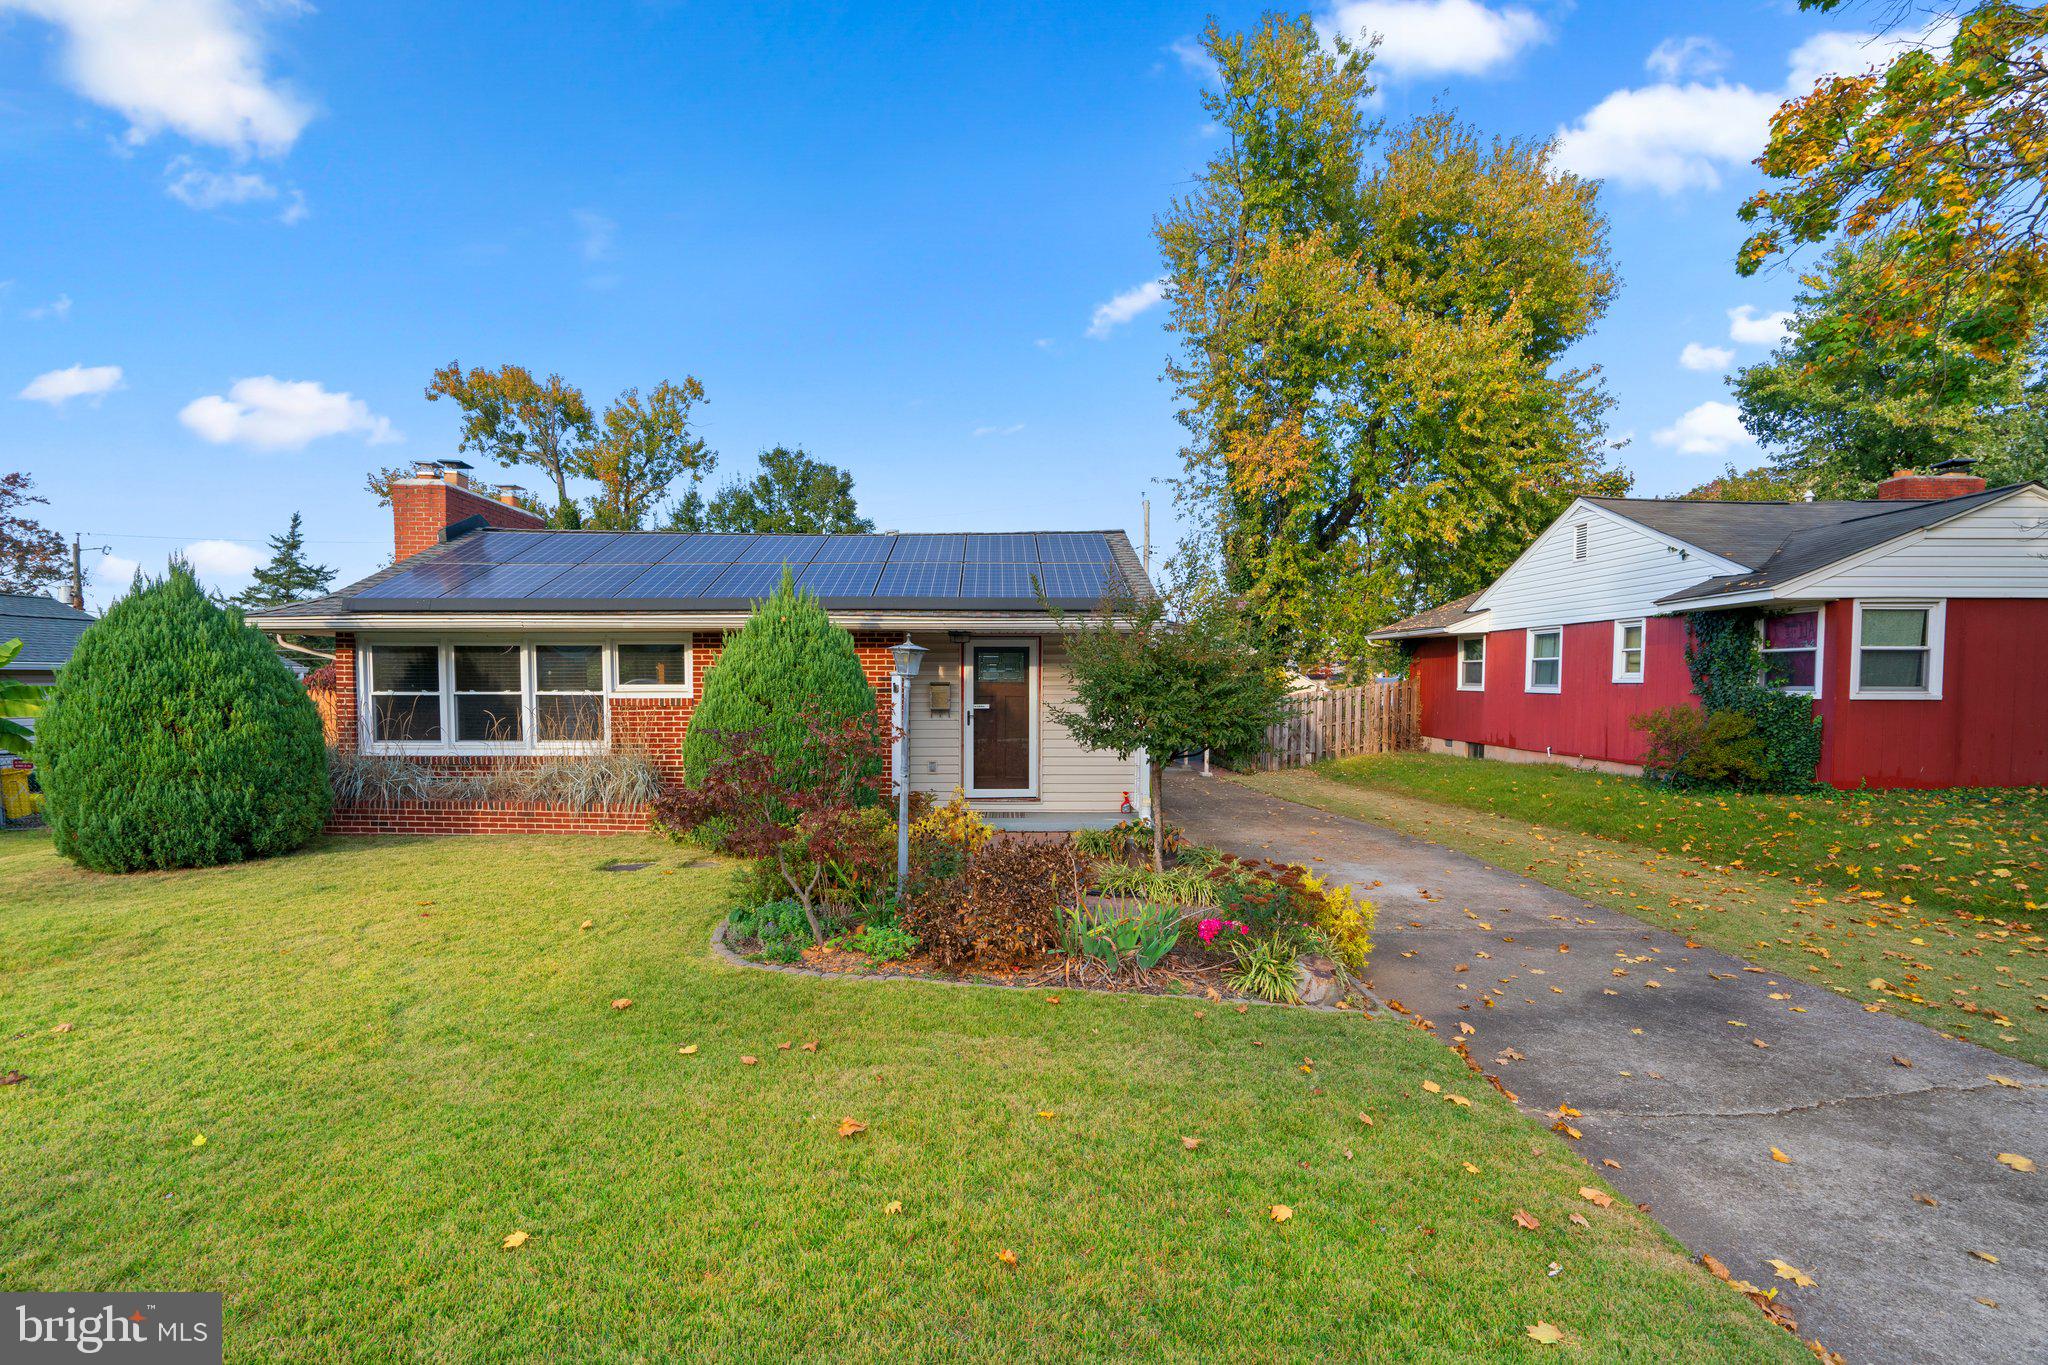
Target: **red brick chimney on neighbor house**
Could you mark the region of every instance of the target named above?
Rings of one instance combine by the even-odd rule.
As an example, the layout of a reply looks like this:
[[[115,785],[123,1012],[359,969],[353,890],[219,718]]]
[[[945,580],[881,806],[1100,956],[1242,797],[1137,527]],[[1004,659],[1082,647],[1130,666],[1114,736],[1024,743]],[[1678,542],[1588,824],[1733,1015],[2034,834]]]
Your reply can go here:
[[[1941,500],[1981,493],[1988,487],[1985,479],[1966,472],[1976,461],[1966,458],[1959,458],[1938,463],[1929,475],[1901,469],[1877,486],[1879,500]]]
[[[472,485],[466,472],[472,467],[458,459],[417,463],[411,476],[393,481],[389,491],[394,520],[394,550],[399,561],[440,542],[445,528],[478,516],[488,525],[504,529],[539,530],[546,524],[543,518],[516,505],[517,485]]]

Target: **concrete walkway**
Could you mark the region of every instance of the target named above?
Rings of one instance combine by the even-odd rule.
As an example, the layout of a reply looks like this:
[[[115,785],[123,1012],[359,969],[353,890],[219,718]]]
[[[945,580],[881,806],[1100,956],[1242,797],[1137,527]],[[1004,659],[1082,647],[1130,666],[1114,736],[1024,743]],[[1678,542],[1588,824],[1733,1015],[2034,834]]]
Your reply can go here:
[[[1777,1286],[1801,1333],[1856,1362],[1929,1361],[2015,1362],[2048,1358],[2048,1073],[1712,950],[1440,846],[1180,770],[1167,776],[1166,810],[1194,838],[1239,854],[1302,862],[1356,885],[1379,906],[1371,989],[1431,1022],[1447,1044],[1463,1035],[1473,1057],[1517,1095],[1523,1109],[1547,1124],[1570,1105],[1580,1153],[1626,1196],[1647,1207],[1693,1254],[1710,1253],[1757,1286]],[[1808,1272],[1815,1286],[1801,1289],[1773,1275],[1772,1257]],[[2042,1170],[2025,1174],[1995,1163],[2001,1151],[2036,1158]]]

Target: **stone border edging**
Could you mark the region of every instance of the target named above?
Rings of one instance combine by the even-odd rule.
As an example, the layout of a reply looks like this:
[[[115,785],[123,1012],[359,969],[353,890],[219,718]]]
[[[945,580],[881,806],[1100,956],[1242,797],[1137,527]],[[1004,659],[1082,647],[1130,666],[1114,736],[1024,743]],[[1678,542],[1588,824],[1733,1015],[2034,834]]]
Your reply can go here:
[[[756,962],[742,956],[726,942],[728,920],[722,918],[714,927],[709,940],[714,953],[730,966],[837,981],[874,982],[901,981],[930,985],[1018,991],[1078,991],[1109,996],[1135,996],[1146,999],[1175,1000],[1204,1005],[1229,1005],[1238,1003],[1287,1010],[1321,1012],[1360,1018],[1400,1018],[1378,997],[1361,985],[1356,991],[1369,1002],[1370,1008],[1340,1008],[1333,1004],[1289,1004],[1244,996],[1211,1001],[1199,996],[1110,990],[1086,984],[1026,984],[941,976],[928,973],[870,974],[827,971],[805,965]]]

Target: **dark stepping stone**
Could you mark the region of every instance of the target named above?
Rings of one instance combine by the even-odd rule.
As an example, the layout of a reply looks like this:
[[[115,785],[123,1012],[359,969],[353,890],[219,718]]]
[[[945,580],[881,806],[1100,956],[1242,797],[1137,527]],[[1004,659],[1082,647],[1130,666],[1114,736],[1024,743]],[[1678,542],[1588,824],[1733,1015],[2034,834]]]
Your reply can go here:
[[[614,862],[599,866],[599,871],[606,872],[628,872],[641,870],[653,865],[646,862]]]

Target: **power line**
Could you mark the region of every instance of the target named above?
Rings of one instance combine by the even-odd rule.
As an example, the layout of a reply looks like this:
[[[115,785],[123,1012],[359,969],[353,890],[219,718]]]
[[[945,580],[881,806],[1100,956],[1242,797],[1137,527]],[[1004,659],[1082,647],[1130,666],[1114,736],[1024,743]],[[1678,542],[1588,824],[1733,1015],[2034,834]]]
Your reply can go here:
[[[267,540],[270,534],[253,535],[209,535],[187,534],[173,535],[93,531],[82,531],[75,534],[94,536],[105,536],[120,539],[147,539],[186,542],[197,540],[213,539],[243,541],[252,540]],[[304,543],[310,545],[385,545],[385,540],[342,540],[305,538]]]

